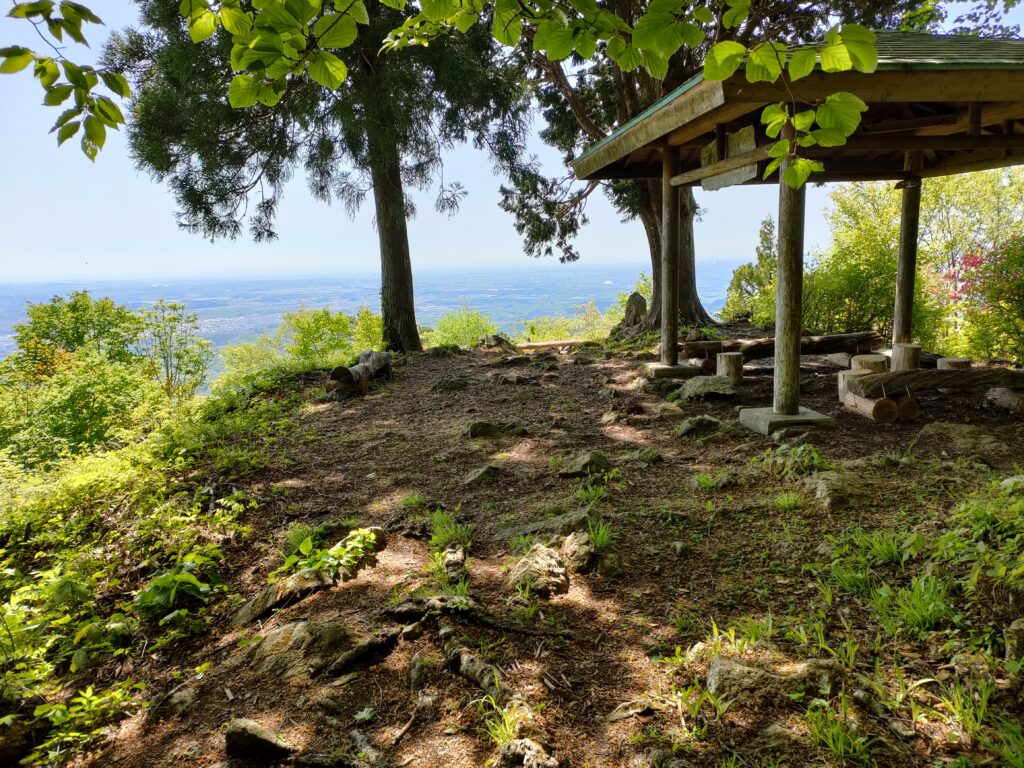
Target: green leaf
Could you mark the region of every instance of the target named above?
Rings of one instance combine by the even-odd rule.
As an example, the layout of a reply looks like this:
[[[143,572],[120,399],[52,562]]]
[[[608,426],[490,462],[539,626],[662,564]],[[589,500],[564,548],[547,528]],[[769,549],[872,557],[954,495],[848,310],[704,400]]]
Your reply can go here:
[[[789,80],[793,81],[798,80],[808,75],[813,71],[817,61],[818,52],[815,48],[806,47],[798,49],[792,53],[788,65]]]
[[[187,18],[191,18],[196,13],[209,9],[209,4],[203,0],[181,0],[179,7],[179,11],[181,15]]]
[[[451,0],[421,0],[421,7],[423,15],[430,20],[441,20],[445,19],[455,11]]]
[[[118,106],[111,100],[104,96],[99,96],[96,100],[96,107],[103,117],[116,124],[120,124],[125,122],[124,116]]]
[[[66,141],[75,135],[79,130],[81,123],[78,121],[74,121],[68,123],[61,127],[57,134],[58,146],[62,145]]]
[[[704,70],[705,80],[724,80],[733,75],[739,67],[746,52],[746,48],[741,44],[734,41],[724,41],[715,45],[709,52],[705,61]]]
[[[789,163],[783,177],[783,181],[790,187],[794,189],[798,189],[803,186],[810,175],[815,172],[820,172],[824,170],[822,163],[804,158],[796,158]]]
[[[81,110],[77,108],[71,108],[63,112],[54,124],[49,132],[52,133],[56,131],[81,113]]]
[[[746,77],[749,82],[757,82],[761,81],[774,82],[780,76],[787,59],[787,53],[786,46],[781,43],[764,42],[759,44],[752,49],[748,57],[746,67]]]
[[[577,52],[583,59],[591,59],[594,55],[596,51],[597,39],[596,33],[592,30],[588,29],[578,30],[576,35],[574,44]]]
[[[856,95],[846,92],[838,92],[827,97],[824,104],[818,107],[816,121],[821,128],[836,129],[842,132],[844,136],[849,136],[856,130],[860,123],[862,113],[868,110],[867,105]]]
[[[310,554],[313,548],[313,542],[311,537],[307,536],[301,543],[299,547],[299,551],[302,555],[307,556]]]
[[[878,57],[877,49],[875,45],[876,35],[872,30],[857,24],[846,24],[842,27],[841,36],[842,40],[846,47],[854,68],[861,72],[872,73],[877,69]]]
[[[710,24],[714,22],[714,14],[708,7],[700,6],[693,10],[693,17],[698,21],[705,24]]]
[[[492,23],[492,35],[500,43],[511,46],[517,44],[523,32],[523,22],[519,7],[515,0],[496,0]]]
[[[784,157],[777,157],[770,162],[767,166],[763,174],[763,179],[767,179],[773,172],[779,168],[784,160]]]
[[[48,89],[60,78],[60,71],[54,59],[46,58],[38,61],[35,68],[35,75],[40,81],[43,87]]]
[[[769,157],[776,158],[783,158],[789,154],[791,150],[791,142],[787,139],[783,139],[774,143],[769,149]]]
[[[806,132],[813,126],[816,114],[815,110],[806,110],[795,114],[793,119],[795,130],[802,132]]]
[[[351,16],[339,14],[329,14],[324,16],[316,22],[314,29],[319,45],[323,48],[344,48],[350,46],[356,39],[358,32],[356,22]]]
[[[569,56],[573,50],[574,36],[572,30],[564,26],[556,20],[546,20],[538,26],[534,39],[534,48],[545,52],[549,60],[556,61],[563,59]]]
[[[27,54],[25,53],[31,54],[31,50],[21,46],[8,46],[0,48],[0,57],[8,57],[18,55]]]
[[[835,128],[818,128],[811,132],[810,134],[818,145],[825,147],[836,147],[845,145],[847,136],[843,131]]]
[[[260,82],[258,76],[249,74],[238,74],[232,80],[229,86],[228,95],[230,105],[234,108],[244,108],[252,106],[256,103],[258,97]]]
[[[728,30],[737,27],[745,20],[749,13],[750,5],[750,0],[732,0],[728,1],[729,9],[724,13],[722,18],[723,24]]]
[[[336,89],[343,83],[347,75],[347,67],[337,56],[325,51],[320,51],[310,61],[308,67],[309,75],[313,80],[330,89]]]
[[[62,13],[66,16],[71,14],[72,12],[82,19],[90,23],[97,24],[103,24],[102,19],[94,13],[87,7],[81,4],[65,0],[60,7]]]
[[[241,35],[246,35],[252,30],[252,20],[250,15],[246,12],[238,8],[225,6],[220,10],[220,16],[221,22],[226,30],[232,34]]]
[[[51,0],[41,0],[34,2],[17,3],[8,14],[9,17],[16,18],[31,18],[37,16],[49,15],[52,12],[54,4]]]
[[[847,48],[843,43],[828,44],[820,50],[821,63],[822,69],[826,72],[836,72],[847,71],[852,68],[852,61]]]
[[[10,74],[18,72],[26,68],[34,59],[33,53],[23,53],[5,57],[2,63],[0,63],[0,73]]]
[[[278,81],[282,84],[280,88],[268,85],[260,84],[257,100],[264,105],[271,107],[275,106],[280,101],[285,89],[285,85],[284,81]]]
[[[789,120],[789,114],[785,104],[781,103],[769,104],[762,112],[761,121],[766,127],[766,134],[771,138],[775,138],[781,133],[782,129]]]
[[[94,145],[98,148],[102,148],[106,140],[106,128],[102,121],[93,115],[90,115],[85,118],[84,124],[85,132],[85,137]]]
[[[198,43],[210,38],[215,32],[220,19],[217,14],[211,11],[202,11],[192,16],[189,21],[189,35],[194,43]]]
[[[335,8],[339,11],[347,13],[358,23],[366,25],[369,24],[369,15],[366,7],[362,0],[355,0],[355,2],[341,0],[341,2],[335,2]]]
[[[105,71],[101,73],[101,77],[107,88],[115,94],[123,98],[130,98],[130,88],[128,82],[124,76],[115,72]]]
[[[56,106],[62,104],[72,93],[75,87],[65,84],[55,86],[46,92],[43,103],[48,106]]]

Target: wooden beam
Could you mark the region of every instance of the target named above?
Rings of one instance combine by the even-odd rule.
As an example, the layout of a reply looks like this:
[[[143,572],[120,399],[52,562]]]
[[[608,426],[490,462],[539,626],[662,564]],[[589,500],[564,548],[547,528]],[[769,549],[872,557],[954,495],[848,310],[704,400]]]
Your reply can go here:
[[[971,102],[968,106],[968,135],[973,136],[978,136],[981,134],[982,122],[982,113],[983,105],[977,102]]]
[[[740,352],[745,360],[751,360],[772,357],[775,351],[775,338],[759,338],[757,339],[731,339],[712,341],[680,342],[679,347],[685,358],[708,359],[713,355],[728,352]],[[818,336],[803,336],[800,340],[800,351],[802,355],[821,354],[841,352],[856,354],[868,352],[879,349],[883,346],[884,341],[880,334],[874,331]]]
[[[620,129],[621,133],[614,134],[604,140],[592,151],[579,158],[572,166],[579,179],[589,179],[609,165],[636,150],[659,140],[680,126],[689,124],[726,103],[721,82],[702,81],[685,85],[668,97],[663,105],[645,113]]]
[[[776,337],[774,363],[773,411],[779,415],[795,415],[799,413],[800,386],[800,350],[802,327],[802,296],[806,185],[794,190],[782,180],[791,161],[786,159],[779,170],[779,226],[777,256]],[[793,139],[792,129],[788,126],[784,138]]]
[[[742,153],[715,163],[692,170],[672,177],[670,183],[676,187],[694,183],[698,181],[765,160],[769,157],[770,145],[764,145],[751,151]]]
[[[892,341],[894,345],[911,342],[912,326],[912,315],[915,287],[921,195],[921,180],[912,178],[902,187],[901,216]],[[911,173],[918,172],[922,168],[923,158],[921,152],[908,152],[905,159],[905,170]]]
[[[687,123],[681,123],[674,127],[668,137],[671,145],[676,146],[686,145],[703,136],[701,144],[707,144],[706,136],[715,132],[717,126],[728,124],[752,113],[756,113],[763,104],[746,102],[735,102],[724,104]],[[751,120],[756,120],[752,115]]]
[[[941,164],[923,169],[918,175],[922,178],[930,178],[1009,167],[1020,165],[1024,165],[1024,152],[1018,152],[1013,154],[968,161],[957,161]]]
[[[925,369],[864,375],[848,380],[848,391],[863,397],[879,397],[889,393],[946,388],[979,388],[1002,387],[1017,389],[1024,389],[1024,371],[996,368],[971,368],[943,370]]]
[[[1024,116],[1024,101],[1017,101],[1013,102],[988,103],[981,109],[981,127],[1000,123],[1008,119],[1018,118]],[[962,112],[954,123],[923,127],[917,131],[917,135],[943,135],[951,133],[959,133],[967,131],[969,126],[969,112]]]
[[[661,255],[661,362],[674,367],[678,362],[678,304],[680,213],[680,192],[678,186],[671,185],[671,180],[677,169],[678,150],[666,142],[663,147],[662,170],[662,232]]]

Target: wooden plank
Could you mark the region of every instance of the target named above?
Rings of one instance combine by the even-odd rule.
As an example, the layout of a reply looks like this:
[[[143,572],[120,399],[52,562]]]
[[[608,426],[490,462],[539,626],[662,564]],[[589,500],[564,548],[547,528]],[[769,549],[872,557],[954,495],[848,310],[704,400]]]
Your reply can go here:
[[[1024,164],[1024,152],[1017,152],[1008,156],[1003,155],[965,161],[959,160],[943,163],[924,169],[918,173],[920,178],[931,178],[1010,167]]]
[[[660,108],[645,113],[623,129],[621,133],[614,134],[603,142],[595,151],[580,158],[572,165],[578,179],[589,179],[600,170],[636,150],[659,140],[682,125],[690,123],[725,104],[722,82],[703,81],[693,86]]]
[[[867,375],[848,381],[848,390],[862,397],[878,397],[887,392],[894,393],[945,388],[1024,388],[1024,371],[1020,371],[998,368],[980,368],[976,369],[944,370],[923,369]]]
[[[715,163],[673,176],[670,181],[671,185],[676,187],[690,184],[750,165],[755,164],[768,158],[771,145],[764,145],[753,150],[736,155]]]
[[[984,105],[981,111],[981,126],[983,127],[1001,123],[1008,119],[1017,119],[1024,115],[1024,101],[1016,101],[1014,102],[991,103]],[[968,130],[970,117],[968,111],[962,111],[954,123],[950,124],[940,124],[921,128],[915,132],[922,136],[946,135],[952,133],[962,133]]]

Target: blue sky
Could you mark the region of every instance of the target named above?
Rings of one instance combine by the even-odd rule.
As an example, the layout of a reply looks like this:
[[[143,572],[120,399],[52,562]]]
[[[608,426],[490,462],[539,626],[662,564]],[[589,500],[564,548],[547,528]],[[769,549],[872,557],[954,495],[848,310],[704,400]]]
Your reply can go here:
[[[166,189],[133,167],[123,136],[113,131],[95,164],[90,163],[71,141],[60,149],[48,131],[60,110],[40,106],[42,92],[37,83],[26,72],[0,76],[0,281],[103,279],[197,276],[290,276],[374,271],[378,269],[377,239],[372,220],[372,202],[351,220],[338,204],[330,207],[310,198],[300,173],[288,186],[276,221],[279,241],[257,245],[246,239],[211,243],[176,229],[174,201]],[[461,181],[469,193],[454,221],[434,212],[431,192],[416,196],[418,215],[409,225],[414,270],[483,267],[523,267],[533,262],[522,251],[511,217],[497,207],[499,180],[493,177],[488,157],[469,148],[459,148],[446,159],[445,179]],[[705,214],[697,226],[697,260],[741,261],[752,257],[760,219],[776,212],[777,194],[774,185],[696,194]],[[623,222],[600,194],[593,196],[588,208],[591,223],[578,240],[583,263],[635,264],[638,270],[650,265],[641,224]],[[828,188],[812,187],[808,193],[807,249],[827,245],[828,234],[823,215],[827,202]],[[94,0],[89,4],[113,30],[134,22],[134,5],[124,0]],[[0,19],[0,44],[37,45],[25,21]],[[543,159],[556,169],[559,158],[536,143]],[[1024,9],[1016,8],[1010,19],[1024,24]],[[78,48],[73,55],[84,62],[90,53]],[[91,34],[96,49],[107,33]]]

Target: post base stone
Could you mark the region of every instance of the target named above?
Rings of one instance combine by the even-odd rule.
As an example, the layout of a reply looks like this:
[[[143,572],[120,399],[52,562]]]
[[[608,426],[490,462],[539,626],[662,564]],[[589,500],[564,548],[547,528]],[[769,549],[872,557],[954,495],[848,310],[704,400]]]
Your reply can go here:
[[[658,362],[656,363],[647,363],[644,367],[644,375],[649,378],[658,379],[687,379],[692,378],[700,374],[701,370],[699,367],[686,365],[670,365]]]
[[[774,409],[770,407],[759,408],[742,408],[739,413],[739,422],[744,426],[753,431],[767,436],[780,429],[799,426],[828,427],[834,426],[834,418],[803,407],[799,407],[799,413],[794,415],[784,415],[775,413]]]

